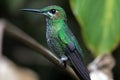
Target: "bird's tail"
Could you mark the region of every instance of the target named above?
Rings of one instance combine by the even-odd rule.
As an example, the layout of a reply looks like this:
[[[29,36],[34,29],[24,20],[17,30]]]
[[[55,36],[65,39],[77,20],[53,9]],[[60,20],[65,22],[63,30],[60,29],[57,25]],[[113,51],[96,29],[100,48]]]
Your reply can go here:
[[[74,51],[68,52],[68,56],[67,54],[68,57],[75,69],[75,71],[78,76],[81,80],[91,80],[87,69],[83,61],[82,56],[81,56],[79,51],[76,49]]]

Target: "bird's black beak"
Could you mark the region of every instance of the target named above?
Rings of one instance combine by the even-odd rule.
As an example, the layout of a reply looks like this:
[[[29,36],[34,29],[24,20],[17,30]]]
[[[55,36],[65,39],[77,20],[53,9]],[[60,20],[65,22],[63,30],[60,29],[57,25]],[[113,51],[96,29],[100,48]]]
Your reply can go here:
[[[36,9],[19,9],[22,11],[32,12],[39,13],[44,13],[44,11]]]

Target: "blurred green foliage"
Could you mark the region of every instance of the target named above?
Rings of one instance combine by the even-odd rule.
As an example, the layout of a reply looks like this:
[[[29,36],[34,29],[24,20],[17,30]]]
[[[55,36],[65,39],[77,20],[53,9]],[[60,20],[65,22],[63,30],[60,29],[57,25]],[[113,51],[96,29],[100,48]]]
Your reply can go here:
[[[73,12],[79,23],[81,25],[83,37],[84,37],[84,40],[88,48],[92,51],[95,56],[98,56],[103,55],[107,53],[112,53],[112,51],[116,49],[120,41],[120,23],[119,25],[120,19],[120,0],[89,0],[70,0],[71,7]]]

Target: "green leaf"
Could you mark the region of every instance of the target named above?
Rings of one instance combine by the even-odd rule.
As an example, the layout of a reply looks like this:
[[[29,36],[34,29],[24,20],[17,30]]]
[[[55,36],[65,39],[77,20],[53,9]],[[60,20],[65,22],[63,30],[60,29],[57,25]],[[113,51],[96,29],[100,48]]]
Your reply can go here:
[[[120,0],[70,0],[71,7],[74,14],[81,26],[82,30],[83,37],[86,44],[89,49],[93,52],[95,56],[101,55],[112,52],[117,46],[119,44],[120,40]]]

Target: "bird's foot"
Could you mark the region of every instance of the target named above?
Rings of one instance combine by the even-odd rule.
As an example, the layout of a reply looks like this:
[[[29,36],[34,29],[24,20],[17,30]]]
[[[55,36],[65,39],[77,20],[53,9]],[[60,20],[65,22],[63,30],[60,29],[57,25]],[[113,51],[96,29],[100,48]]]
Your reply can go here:
[[[68,58],[67,56],[62,56],[61,59],[62,62],[65,67],[67,66],[67,62]]]

